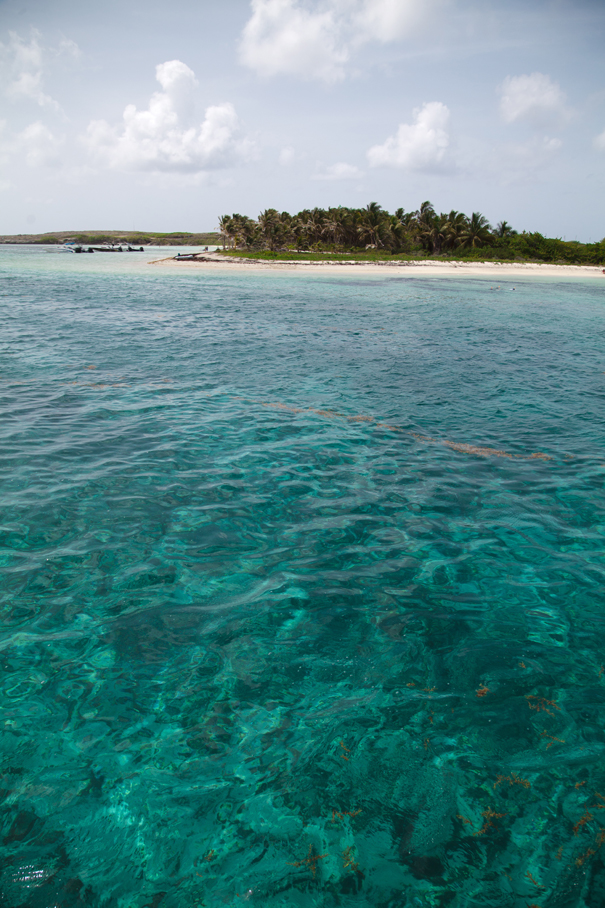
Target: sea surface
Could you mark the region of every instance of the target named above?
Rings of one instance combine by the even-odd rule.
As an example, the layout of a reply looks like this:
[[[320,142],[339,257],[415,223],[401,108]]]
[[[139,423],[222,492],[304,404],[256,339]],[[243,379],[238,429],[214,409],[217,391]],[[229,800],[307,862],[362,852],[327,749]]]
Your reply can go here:
[[[30,247],[0,247],[0,904],[5,908],[235,908],[247,902],[258,908],[507,908],[601,908],[605,900],[605,282],[569,279],[401,278],[387,269],[378,276],[161,270],[146,263],[176,250],[147,254],[78,256]]]

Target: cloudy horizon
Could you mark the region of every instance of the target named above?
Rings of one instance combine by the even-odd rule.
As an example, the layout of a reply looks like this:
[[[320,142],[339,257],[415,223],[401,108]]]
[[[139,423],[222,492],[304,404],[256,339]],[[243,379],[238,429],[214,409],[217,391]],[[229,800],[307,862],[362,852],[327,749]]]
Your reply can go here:
[[[605,8],[594,0],[522,2],[439,0],[232,0],[223,6],[185,1],[172,13],[156,2],[105,3],[102,8],[69,8],[53,0],[31,0],[26,7],[14,0],[0,0],[0,234],[78,229],[214,230],[220,215],[236,211],[255,217],[266,207],[294,212],[303,208],[364,205],[374,200],[386,208],[413,210],[429,198],[438,210],[482,211],[493,223],[504,218],[516,227],[588,242],[604,238],[603,200],[605,184],[605,65],[602,52]]]

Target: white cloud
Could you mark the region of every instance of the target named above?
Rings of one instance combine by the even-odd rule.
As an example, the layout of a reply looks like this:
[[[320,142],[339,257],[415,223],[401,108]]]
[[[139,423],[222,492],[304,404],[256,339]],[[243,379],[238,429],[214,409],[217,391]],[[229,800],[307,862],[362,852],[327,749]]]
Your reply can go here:
[[[82,53],[76,42],[71,39],[63,38],[60,43],[56,53],[58,55],[65,55],[70,56],[76,59],[81,57]]]
[[[53,98],[43,92],[42,87],[42,76],[41,72],[22,72],[18,77],[8,84],[5,90],[6,95],[12,100],[18,101],[24,99],[28,99],[34,101],[41,107],[49,107],[58,111],[61,107]]]
[[[292,146],[286,146],[281,149],[279,156],[279,164],[282,166],[287,166],[293,163],[295,159],[296,155],[295,150]]]
[[[0,121],[0,163],[5,164],[17,157],[30,167],[55,167],[61,164],[60,150],[64,142],[64,137],[56,137],[51,130],[40,121],[33,122],[20,133],[9,132],[6,128],[6,121]]]
[[[428,4],[421,4],[415,0],[365,0],[365,2],[350,5],[355,8],[352,19],[356,34],[355,39],[357,43],[362,43],[368,40],[376,40],[383,43],[399,40],[406,36],[422,15],[426,15]]]
[[[596,149],[601,151],[605,151],[605,130],[594,139],[594,145]]]
[[[50,60],[64,55],[75,57],[80,53],[76,44],[68,39],[63,39],[57,48],[44,47],[40,42],[40,34],[34,29],[28,42],[14,32],[9,32],[9,41],[5,44],[0,42],[0,75],[4,84],[4,93],[11,100],[16,102],[31,101],[42,107],[60,111],[60,104],[43,90],[44,70]]]
[[[396,167],[408,170],[438,170],[444,161],[450,142],[447,130],[450,114],[448,107],[440,102],[430,102],[413,111],[414,119],[413,124],[401,124],[395,136],[390,137],[381,145],[374,146],[367,151],[368,162],[371,167]]]
[[[426,14],[434,0],[426,0],[422,5],[416,0],[314,0],[306,3],[302,0],[251,0],[252,14],[244,29],[240,45],[240,58],[242,63],[263,76],[272,76],[282,73],[331,82],[344,79],[346,65],[353,50],[370,41],[385,43],[398,40],[407,35],[418,19]]]
[[[239,121],[233,106],[229,103],[211,106],[206,109],[203,123],[194,123],[195,102],[198,83],[192,70],[181,61],[173,60],[156,66],[156,77],[163,90],[152,94],[148,109],[139,111],[132,103],[124,109],[122,129],[114,128],[104,120],[90,121],[84,141],[95,158],[110,167],[123,170],[192,173],[231,166],[251,155],[252,143],[240,137]]]
[[[510,123],[520,120],[526,120],[537,125],[562,121],[569,116],[565,103],[565,96],[558,83],[554,82],[548,75],[536,72],[532,74],[506,78],[500,88],[501,97],[500,108],[501,114],[506,123]]]
[[[297,74],[309,79],[318,78],[327,81],[336,81],[344,76],[343,64],[348,60],[348,51],[340,42],[339,29],[333,10],[307,10],[300,7],[296,0],[252,0],[252,17],[245,26],[240,47],[240,58],[245,65],[264,76],[271,76],[281,73]]]
[[[60,149],[63,143],[63,138],[57,138],[42,122],[38,121],[31,124],[17,136],[14,145],[14,150],[24,156],[27,165],[34,168],[43,166],[50,167],[59,165],[61,161],[60,154]]]
[[[340,162],[329,166],[323,167],[315,174],[310,178],[314,180],[319,180],[334,181],[355,179],[361,177],[363,174],[357,167],[343,162]]]

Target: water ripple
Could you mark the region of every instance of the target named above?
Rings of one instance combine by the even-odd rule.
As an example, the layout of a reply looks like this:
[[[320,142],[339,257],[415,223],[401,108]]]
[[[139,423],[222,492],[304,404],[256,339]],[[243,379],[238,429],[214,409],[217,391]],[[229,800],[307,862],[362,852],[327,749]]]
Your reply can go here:
[[[592,285],[518,282],[516,294],[489,295],[482,281],[301,279],[278,275],[166,276],[41,266],[39,249],[16,265],[4,251],[5,293],[1,301],[0,472],[0,689],[2,694],[1,901],[13,908],[159,906],[376,906],[601,905],[605,811],[604,472],[600,418],[604,329],[601,299]]]

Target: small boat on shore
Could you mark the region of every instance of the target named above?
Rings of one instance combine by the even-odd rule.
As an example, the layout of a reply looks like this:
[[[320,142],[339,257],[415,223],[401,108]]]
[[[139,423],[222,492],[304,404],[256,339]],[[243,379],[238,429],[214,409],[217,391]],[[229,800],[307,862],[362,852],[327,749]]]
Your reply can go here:
[[[177,255],[173,257],[175,261],[204,261],[204,252],[208,252],[208,247],[205,247],[203,251],[187,253],[177,253]]]

